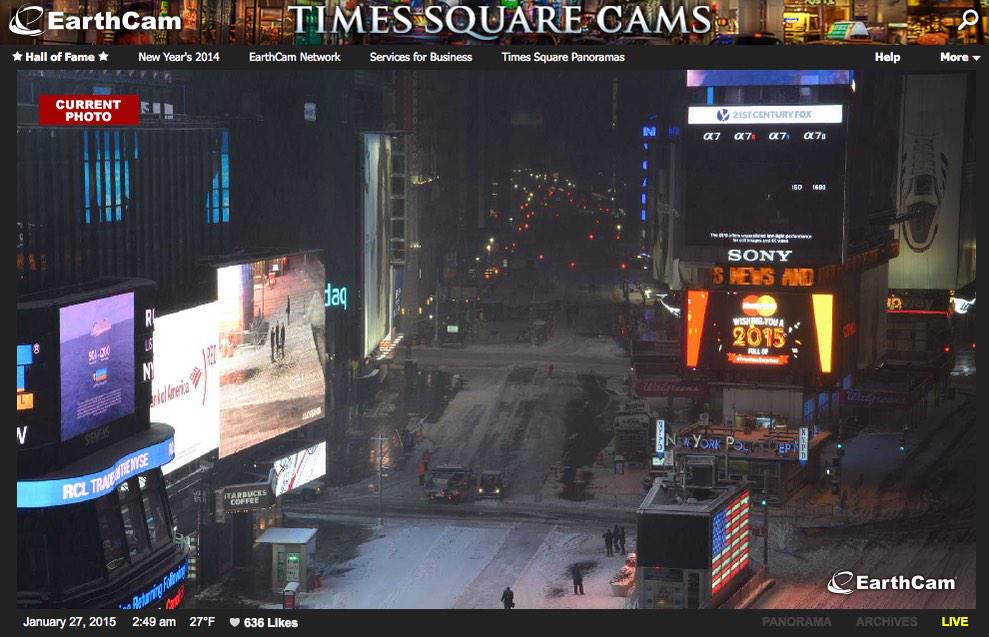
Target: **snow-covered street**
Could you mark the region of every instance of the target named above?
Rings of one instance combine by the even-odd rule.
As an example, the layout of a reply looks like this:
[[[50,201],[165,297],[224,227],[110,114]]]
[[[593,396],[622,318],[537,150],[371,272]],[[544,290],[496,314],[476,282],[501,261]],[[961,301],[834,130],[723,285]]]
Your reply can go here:
[[[626,599],[612,596],[609,580],[624,563],[622,556],[606,557],[599,529],[592,528],[585,530],[533,523],[501,524],[479,524],[425,520],[394,520],[375,530],[374,539],[360,547],[358,556],[333,568],[320,589],[299,596],[299,606],[306,608],[404,609],[409,608],[500,608],[500,595],[506,585],[514,589],[516,608],[623,608]],[[584,595],[573,595],[570,569],[578,564],[584,574]]]

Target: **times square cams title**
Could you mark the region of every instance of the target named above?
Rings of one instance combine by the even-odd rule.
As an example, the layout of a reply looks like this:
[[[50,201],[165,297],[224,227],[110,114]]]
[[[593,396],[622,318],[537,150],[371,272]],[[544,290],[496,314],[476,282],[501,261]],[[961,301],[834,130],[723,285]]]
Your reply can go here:
[[[483,40],[494,40],[504,33],[553,33],[563,35],[578,35],[583,32],[581,6],[535,6],[530,11],[518,6],[513,8],[484,6],[479,7],[434,5],[425,8],[421,14],[425,21],[424,31],[428,34],[447,32]],[[682,5],[674,9],[660,6],[650,11],[638,6],[628,7],[609,5],[598,10],[595,15],[596,26],[603,34],[641,34],[708,33],[712,27],[711,8],[707,5],[698,5],[689,10]],[[303,32],[305,19],[315,12],[317,33],[333,33],[408,34],[414,29],[412,8],[405,4],[392,7],[359,5],[347,13],[338,6],[333,8],[329,17],[325,6],[290,5],[288,9],[294,13],[297,34]]]

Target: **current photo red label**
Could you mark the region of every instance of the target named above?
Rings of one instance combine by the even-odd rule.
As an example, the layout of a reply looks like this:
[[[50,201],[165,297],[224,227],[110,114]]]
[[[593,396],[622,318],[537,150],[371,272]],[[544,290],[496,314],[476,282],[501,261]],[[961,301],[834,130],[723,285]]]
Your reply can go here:
[[[122,94],[118,95],[40,95],[38,103],[38,124],[44,126],[125,126],[138,124],[140,109],[139,96],[135,94]]]

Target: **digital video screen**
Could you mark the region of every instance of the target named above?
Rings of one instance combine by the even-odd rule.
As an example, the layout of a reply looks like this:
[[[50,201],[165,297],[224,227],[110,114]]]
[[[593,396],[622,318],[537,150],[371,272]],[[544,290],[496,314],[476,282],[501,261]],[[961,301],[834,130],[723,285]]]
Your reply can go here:
[[[685,248],[719,262],[771,262],[801,265],[841,261],[845,203],[845,135],[842,105],[816,105],[812,106],[746,107],[690,107],[684,142],[685,201],[684,218]]]
[[[219,396],[218,347],[219,329],[216,303],[213,302],[178,312],[156,317],[154,334],[155,352],[154,358],[155,374],[153,381],[150,413],[152,421],[166,423],[175,429],[175,459],[162,468],[166,474],[219,447]]]
[[[298,254],[217,268],[217,302],[219,317],[219,353],[220,429],[219,456],[225,457],[323,417],[326,387],[323,372],[325,350],[324,299],[325,272],[321,259],[311,254]]]
[[[61,308],[59,314],[61,413],[61,440],[66,441],[134,412],[135,388],[134,317],[134,293],[126,293]]]
[[[710,292],[690,291],[691,308],[687,315],[687,323],[700,326],[699,331],[691,331],[687,340],[688,366],[704,369],[771,370],[830,371],[833,321],[833,296],[829,294],[716,291]],[[699,344],[699,358],[691,359],[692,348]]]
[[[273,491],[276,498],[292,490],[305,485],[326,474],[326,445],[325,441],[280,459],[274,463]]]

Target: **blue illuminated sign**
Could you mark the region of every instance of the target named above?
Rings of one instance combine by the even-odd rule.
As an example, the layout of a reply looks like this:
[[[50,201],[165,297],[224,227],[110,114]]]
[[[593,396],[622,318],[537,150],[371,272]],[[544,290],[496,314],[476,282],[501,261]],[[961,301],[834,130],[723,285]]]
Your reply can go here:
[[[125,610],[140,610],[163,599],[166,592],[184,582],[188,573],[188,563],[184,560],[182,564],[163,576],[160,581],[152,585],[141,593],[132,596],[130,602],[120,603],[119,608]]]
[[[653,466],[665,466],[666,437],[665,420],[661,419],[656,419],[656,429],[655,433],[656,437],[655,448],[655,454]]]
[[[117,485],[131,477],[162,466],[172,460],[175,454],[173,436],[154,445],[125,455],[105,470],[86,475],[50,480],[26,480],[17,482],[17,508],[40,508],[67,505],[96,499],[112,491]]]
[[[344,311],[348,309],[347,293],[348,289],[345,287],[338,287],[334,288],[332,284],[328,282],[325,289],[325,307],[343,307]]]
[[[16,346],[17,362],[17,366],[31,365],[33,361],[33,349],[31,344],[19,344]]]

